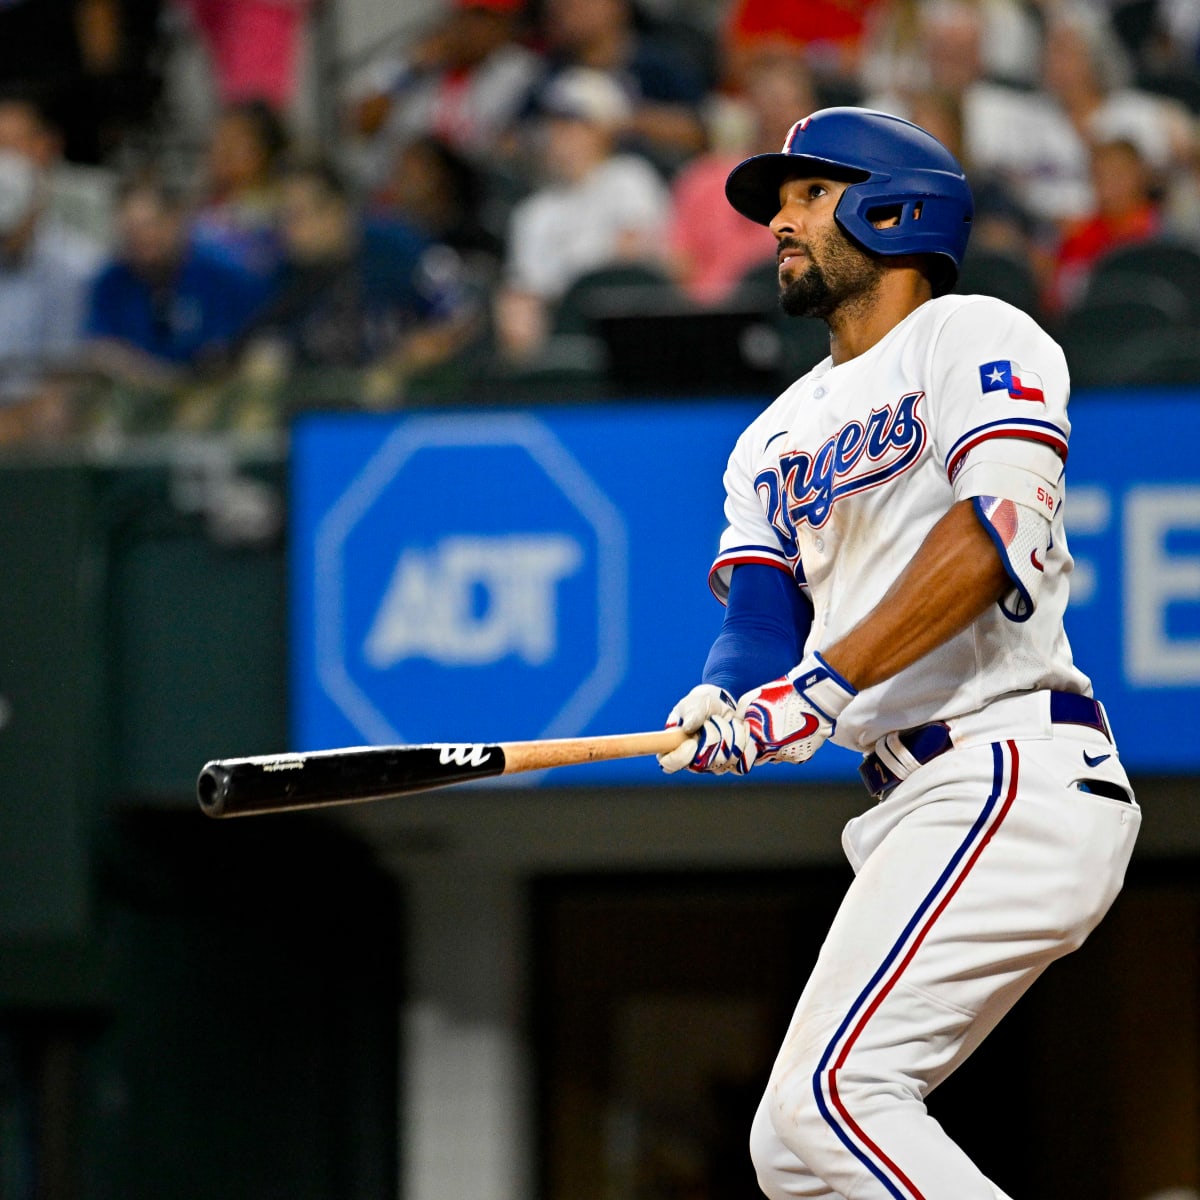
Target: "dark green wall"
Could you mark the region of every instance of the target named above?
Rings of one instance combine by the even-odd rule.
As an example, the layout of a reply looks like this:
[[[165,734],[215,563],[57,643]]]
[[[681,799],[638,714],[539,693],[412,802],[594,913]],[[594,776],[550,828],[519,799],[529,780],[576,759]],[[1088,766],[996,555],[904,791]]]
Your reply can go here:
[[[77,1098],[82,1200],[229,1200],[379,1200],[396,1194],[399,947],[399,910],[396,889],[355,841],[306,818],[216,823],[193,813],[143,813],[119,818],[106,829],[99,855],[102,933],[112,1002],[87,1047]]]
[[[283,506],[284,464],[268,459],[235,463],[0,464],[0,1200],[116,1200],[207,1199],[384,1200],[396,1191],[399,898],[395,884],[357,841],[321,819],[287,814],[267,822],[211,822],[198,813],[195,777],[206,759],[286,748],[285,539],[269,515]],[[237,519],[247,496],[259,517]]]

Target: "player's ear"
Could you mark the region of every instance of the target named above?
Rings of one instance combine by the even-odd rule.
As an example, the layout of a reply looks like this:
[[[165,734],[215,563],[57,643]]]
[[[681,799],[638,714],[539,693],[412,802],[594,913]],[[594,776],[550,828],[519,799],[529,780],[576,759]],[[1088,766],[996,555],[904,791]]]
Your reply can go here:
[[[866,214],[866,219],[877,229],[893,228],[899,225],[902,217],[903,206],[899,204],[872,207]]]

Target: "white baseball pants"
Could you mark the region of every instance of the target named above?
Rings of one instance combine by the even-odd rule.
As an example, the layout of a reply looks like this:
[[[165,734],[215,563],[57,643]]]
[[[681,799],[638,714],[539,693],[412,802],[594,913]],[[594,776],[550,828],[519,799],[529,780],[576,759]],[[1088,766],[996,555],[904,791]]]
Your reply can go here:
[[[997,1200],[1007,1195],[980,1172],[926,1111],[925,1096],[961,1064],[1048,964],[1079,946],[1107,911],[1119,891],[1142,817],[1112,743],[1098,731],[1039,720],[1032,735],[968,744],[919,767],[874,808],[848,823],[842,845],[856,871],[795,1012],[752,1127],[751,1150],[761,1189],[768,1198],[819,1197],[849,1200]],[[1126,791],[1131,802],[1081,790],[1078,782],[1089,778]]]

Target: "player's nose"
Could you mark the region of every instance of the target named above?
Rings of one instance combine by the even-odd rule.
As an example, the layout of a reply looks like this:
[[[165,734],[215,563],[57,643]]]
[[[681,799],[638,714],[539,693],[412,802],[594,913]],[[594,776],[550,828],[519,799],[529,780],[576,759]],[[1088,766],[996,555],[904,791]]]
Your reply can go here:
[[[803,214],[799,207],[784,203],[769,223],[768,227],[778,241],[791,237],[800,236],[803,232]]]

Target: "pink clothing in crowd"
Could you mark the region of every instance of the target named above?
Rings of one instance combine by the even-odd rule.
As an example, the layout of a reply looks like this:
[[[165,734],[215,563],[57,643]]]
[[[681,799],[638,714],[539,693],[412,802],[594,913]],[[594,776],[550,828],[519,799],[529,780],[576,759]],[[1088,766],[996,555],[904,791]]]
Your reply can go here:
[[[310,0],[180,0],[188,11],[210,54],[218,97],[222,104],[261,97],[282,110],[286,110],[294,98],[300,37]]]
[[[673,260],[681,268],[680,285],[683,291],[699,304],[715,305],[727,298],[748,270],[775,258],[775,241],[768,230],[735,212],[725,199],[724,186],[728,174],[741,160],[741,156],[711,155],[701,156],[682,170],[673,185],[668,244]]]

